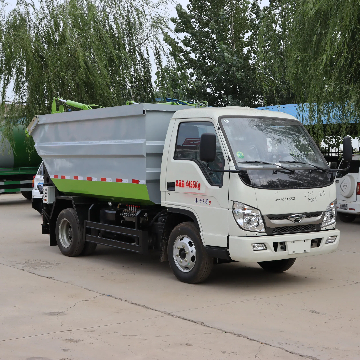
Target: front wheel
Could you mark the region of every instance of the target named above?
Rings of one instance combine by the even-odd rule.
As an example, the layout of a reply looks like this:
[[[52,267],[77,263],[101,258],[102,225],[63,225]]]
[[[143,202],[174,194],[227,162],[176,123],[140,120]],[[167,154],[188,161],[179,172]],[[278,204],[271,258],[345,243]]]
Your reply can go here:
[[[289,269],[295,262],[296,258],[292,258],[288,259],[270,261],[258,262],[259,265],[266,271],[274,273],[280,273],[285,271]]]
[[[76,211],[72,208],[68,208],[61,211],[57,219],[56,228],[56,240],[59,248],[62,254],[70,257],[77,256],[81,254],[84,248],[85,242],[83,238],[83,230],[80,224]]]
[[[199,232],[193,222],[185,222],[176,226],[172,231],[169,238],[168,251],[168,257],[171,269],[175,275],[180,281],[193,284],[202,282],[206,280],[210,274],[213,266],[213,259],[208,254],[204,246],[203,246]]]
[[[352,214],[342,213],[338,212],[339,219],[343,222],[348,223],[353,222],[355,220],[356,216],[357,215]]]

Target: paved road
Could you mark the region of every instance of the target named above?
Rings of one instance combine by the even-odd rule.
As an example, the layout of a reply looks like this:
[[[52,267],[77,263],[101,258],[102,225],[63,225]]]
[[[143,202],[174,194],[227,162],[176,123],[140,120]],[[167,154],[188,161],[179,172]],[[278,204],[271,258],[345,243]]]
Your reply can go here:
[[[159,263],[155,256],[143,256],[100,246],[93,256],[74,258],[63,257],[57,247],[50,247],[47,235],[41,235],[41,218],[20,195],[1,195],[0,200],[0,359],[8,360],[149,359],[275,359],[360,359],[360,260],[360,220],[351,224],[337,223],[343,236],[337,253],[301,259],[285,274],[269,275],[255,264],[225,264],[216,266],[208,282],[198,285],[190,285],[177,282],[166,263]]]

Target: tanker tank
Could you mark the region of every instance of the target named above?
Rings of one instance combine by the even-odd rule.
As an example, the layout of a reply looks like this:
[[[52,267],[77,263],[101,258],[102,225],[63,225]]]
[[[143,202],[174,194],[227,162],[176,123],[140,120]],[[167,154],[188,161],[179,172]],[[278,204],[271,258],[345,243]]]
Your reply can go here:
[[[16,126],[13,130],[13,138],[11,142],[0,133],[0,193],[13,193],[20,192],[29,200],[31,199],[32,181],[40,164],[41,160],[34,149],[27,148],[26,139],[26,135],[24,127],[20,126]]]

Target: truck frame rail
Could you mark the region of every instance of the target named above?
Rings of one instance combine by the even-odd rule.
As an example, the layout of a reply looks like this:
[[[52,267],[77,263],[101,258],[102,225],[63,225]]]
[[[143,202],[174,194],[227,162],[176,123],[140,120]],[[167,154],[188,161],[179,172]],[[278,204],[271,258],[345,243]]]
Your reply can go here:
[[[104,224],[91,221],[85,221],[84,225],[85,233],[85,240],[91,242],[95,243],[114,247],[139,253],[144,254],[148,252],[148,235],[147,231],[138,230],[120,226]]]

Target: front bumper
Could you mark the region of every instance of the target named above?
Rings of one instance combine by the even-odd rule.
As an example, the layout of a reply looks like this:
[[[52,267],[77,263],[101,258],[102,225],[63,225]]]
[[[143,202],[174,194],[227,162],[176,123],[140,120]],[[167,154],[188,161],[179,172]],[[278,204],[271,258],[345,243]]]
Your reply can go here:
[[[338,246],[340,238],[340,231],[336,229],[323,231],[304,233],[270,236],[243,237],[231,236],[229,238],[229,254],[232,260],[246,262],[256,262],[277,260],[330,253],[336,250]],[[307,248],[306,252],[302,251],[302,246],[299,242],[300,241],[305,244],[307,240],[315,240],[321,243],[318,247],[311,247],[308,249],[309,246],[305,245],[303,247]],[[264,243],[268,250],[254,251],[252,244],[255,243]],[[327,244],[325,242],[329,236],[336,236],[335,242]],[[279,243],[285,243],[285,250],[280,249]],[[293,252],[294,248],[296,252]]]

